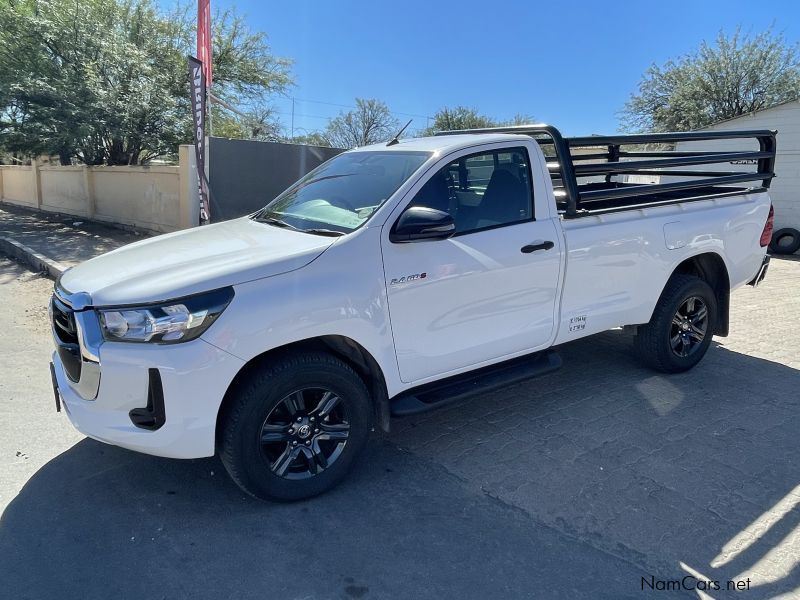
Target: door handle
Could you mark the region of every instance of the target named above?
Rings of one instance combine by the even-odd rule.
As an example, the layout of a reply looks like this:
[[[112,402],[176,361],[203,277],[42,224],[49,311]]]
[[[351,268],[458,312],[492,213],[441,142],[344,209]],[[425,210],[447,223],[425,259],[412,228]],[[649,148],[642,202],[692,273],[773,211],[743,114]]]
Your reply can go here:
[[[531,253],[540,250],[551,250],[554,246],[554,242],[550,241],[541,242],[541,243],[525,245],[521,249],[521,253]]]

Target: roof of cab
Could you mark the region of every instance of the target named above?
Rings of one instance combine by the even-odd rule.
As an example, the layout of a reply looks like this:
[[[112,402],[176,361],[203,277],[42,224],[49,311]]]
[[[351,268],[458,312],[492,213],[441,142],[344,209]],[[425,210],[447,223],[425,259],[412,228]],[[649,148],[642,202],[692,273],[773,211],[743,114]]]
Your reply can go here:
[[[466,134],[448,135],[401,139],[395,144],[387,146],[387,142],[380,143],[352,149],[354,151],[404,151],[447,152],[458,150],[476,145],[496,142],[530,140],[530,136],[517,134],[493,133],[489,134]]]

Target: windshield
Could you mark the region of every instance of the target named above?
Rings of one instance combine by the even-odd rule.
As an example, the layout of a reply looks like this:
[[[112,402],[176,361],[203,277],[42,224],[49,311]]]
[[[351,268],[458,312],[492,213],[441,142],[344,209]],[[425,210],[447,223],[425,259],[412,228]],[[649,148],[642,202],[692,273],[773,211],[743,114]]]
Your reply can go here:
[[[253,216],[254,219],[267,222],[273,225],[292,228],[313,233],[343,234],[351,232],[367,221],[370,217],[430,156],[429,152],[372,151],[368,152],[349,152],[338,155],[311,172]]]

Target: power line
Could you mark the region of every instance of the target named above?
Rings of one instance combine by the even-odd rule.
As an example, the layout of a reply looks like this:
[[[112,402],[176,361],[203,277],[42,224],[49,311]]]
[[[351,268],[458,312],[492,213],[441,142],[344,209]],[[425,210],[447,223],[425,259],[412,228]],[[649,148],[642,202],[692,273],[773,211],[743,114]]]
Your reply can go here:
[[[330,120],[336,117],[318,115],[314,115],[302,113],[296,113],[298,112],[293,113],[290,111],[279,110],[275,109],[274,112],[279,114],[290,115],[294,114],[294,116],[312,118],[323,119]]]
[[[320,104],[349,109],[357,109],[357,107],[352,105],[347,105],[324,101],[292,97],[292,101]],[[402,112],[398,111],[390,111],[391,114],[413,117],[417,117],[429,119],[434,118],[429,115]]]
[[[326,120],[331,120],[337,117],[336,115],[332,116],[316,115],[312,114],[295,112],[294,117],[301,117]],[[212,99],[229,110],[243,117],[247,117],[247,115],[233,108],[228,103],[223,103],[216,98]],[[272,109],[273,113],[289,116],[293,114],[291,111],[286,110]],[[395,115],[412,116],[407,113],[395,112],[390,111],[390,114]],[[428,119],[433,117],[424,117]],[[424,116],[418,115],[418,116],[422,117]]]
[[[281,110],[273,107],[272,112],[282,115],[290,116],[291,120],[290,125],[290,137],[294,138],[295,122],[295,117],[301,117],[311,119],[318,119],[328,121],[334,119],[339,115],[321,115],[306,113],[300,113],[295,110],[295,102],[302,102],[323,105],[352,110],[358,110],[357,106],[318,100],[290,97],[285,100],[291,100],[292,104],[291,110]],[[426,120],[426,127],[434,117],[427,115],[390,110],[389,115],[396,116],[415,117]],[[212,100],[242,117],[247,117],[243,113],[235,109],[230,105],[217,98],[212,96]],[[306,129],[301,127],[299,129]]]

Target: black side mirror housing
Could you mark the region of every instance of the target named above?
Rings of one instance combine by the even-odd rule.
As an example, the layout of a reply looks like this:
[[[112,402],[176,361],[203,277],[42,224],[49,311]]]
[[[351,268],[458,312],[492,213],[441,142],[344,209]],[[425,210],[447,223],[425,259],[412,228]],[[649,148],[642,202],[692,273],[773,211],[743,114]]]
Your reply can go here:
[[[418,206],[411,206],[402,213],[390,232],[390,241],[396,243],[405,243],[419,241],[441,240],[451,237],[455,232],[456,227],[453,218],[449,213],[428,207]]]

